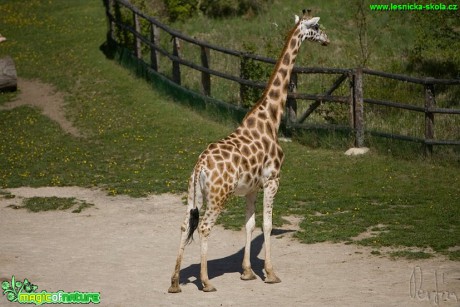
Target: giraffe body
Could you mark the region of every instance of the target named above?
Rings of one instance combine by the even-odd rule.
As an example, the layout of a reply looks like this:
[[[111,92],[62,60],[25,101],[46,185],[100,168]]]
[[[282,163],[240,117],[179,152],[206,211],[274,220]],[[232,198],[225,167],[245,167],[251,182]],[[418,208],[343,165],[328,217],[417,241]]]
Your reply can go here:
[[[273,201],[279,186],[280,170],[285,156],[277,138],[279,128],[287,96],[290,75],[300,46],[303,40],[307,39],[325,44],[329,42],[325,33],[319,29],[318,17],[312,18],[304,14],[301,19],[296,20],[296,25],[289,34],[283,50],[262,96],[256,104],[248,113],[239,127],[227,137],[215,143],[211,143],[200,155],[189,180],[186,216],[181,228],[181,240],[175,268],[171,280],[171,286],[168,291],[172,293],[180,292],[179,281],[179,272],[185,246],[191,239],[196,227],[201,238],[201,267],[200,278],[205,292],[216,290],[209,280],[207,270],[207,243],[210,232],[230,195],[246,196],[246,242],[243,260],[241,280],[251,280],[256,278],[250,263],[250,253],[252,234],[255,227],[255,203],[258,191],[263,189],[263,227],[265,250],[265,262],[264,267],[266,274],[265,283],[276,283],[281,281],[274,273],[271,258],[270,236],[272,228],[272,211]],[[206,211],[198,224],[198,212],[206,201]]]

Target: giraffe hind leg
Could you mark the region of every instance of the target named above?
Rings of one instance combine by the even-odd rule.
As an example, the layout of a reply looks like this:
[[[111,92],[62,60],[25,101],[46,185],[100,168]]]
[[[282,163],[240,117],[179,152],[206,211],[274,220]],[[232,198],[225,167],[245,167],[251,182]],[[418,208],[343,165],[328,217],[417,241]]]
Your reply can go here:
[[[200,223],[198,230],[200,234],[201,244],[201,262],[200,279],[202,283],[204,292],[212,292],[217,290],[211,283],[208,275],[207,260],[208,242],[209,236],[213,227],[214,226],[219,215],[223,204],[225,201],[225,197],[221,199],[216,201],[212,201],[214,197],[210,196],[208,199],[208,205],[205,213]]]
[[[241,276],[241,280],[252,280],[257,279],[251,267],[250,256],[251,244],[252,238],[252,234],[255,228],[255,203],[257,195],[257,191],[246,196],[246,243],[244,251],[243,263],[242,264],[243,272]]]
[[[189,190],[188,203],[184,221],[181,227],[181,233],[180,244],[175,266],[174,271],[171,278],[171,285],[168,290],[169,293],[177,293],[182,292],[179,285],[180,275],[180,269],[184,251],[186,245],[191,242],[193,238],[193,234],[197,227],[199,222],[199,211],[202,206],[203,202],[202,193],[201,188],[195,191],[194,177],[192,176],[189,182]],[[196,201],[196,207],[195,204],[195,199]]]
[[[172,293],[180,293],[181,291],[179,284],[179,273],[184,251],[186,245],[190,244],[193,239],[193,234],[198,226],[199,218],[199,208],[195,208],[190,210],[185,219],[184,224],[188,221],[189,225],[188,226],[188,231],[182,226],[181,233],[181,238],[179,252],[177,257],[176,264],[173,274],[171,278],[171,285],[167,292]]]
[[[279,181],[278,177],[277,179],[268,180],[264,186],[263,217],[263,231],[264,235],[265,255],[265,259],[264,268],[267,275],[264,283],[278,283],[282,281],[275,275],[271,259],[271,244],[270,239],[272,228],[272,221],[273,201],[276,193],[278,189]]]
[[[171,285],[168,290],[169,293],[180,293],[181,289],[179,285],[180,275],[180,269],[184,251],[187,239],[187,227],[185,227],[185,226],[187,222],[190,218],[189,216],[190,212],[187,212],[184,222],[184,223],[181,228],[181,236],[179,249],[178,253],[174,270],[171,279]]]

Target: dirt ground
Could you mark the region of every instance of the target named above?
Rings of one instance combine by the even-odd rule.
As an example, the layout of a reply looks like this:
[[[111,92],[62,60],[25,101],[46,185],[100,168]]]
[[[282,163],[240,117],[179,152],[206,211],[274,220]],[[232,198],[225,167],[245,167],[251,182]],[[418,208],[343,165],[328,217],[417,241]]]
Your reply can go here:
[[[273,261],[278,275],[283,281],[278,284],[264,284],[262,232],[257,229],[254,234],[252,264],[258,279],[251,281],[240,281],[242,253],[245,237],[244,232],[229,231],[217,226],[213,230],[209,244],[209,275],[218,292],[203,293],[199,281],[199,247],[198,240],[187,247],[181,272],[182,294],[167,294],[179,241],[179,228],[186,210],[178,195],[153,195],[146,198],[132,198],[125,196],[108,197],[104,191],[77,187],[61,187],[27,188],[7,189],[16,198],[0,198],[0,280],[10,280],[13,274],[17,280],[27,279],[38,287],[38,291],[101,292],[101,306],[259,306],[275,306],[280,305],[301,306],[460,306],[460,265],[442,258],[412,261],[400,260],[396,261],[373,255],[370,249],[351,245],[325,243],[310,245],[302,244],[291,238],[295,225],[273,230]],[[33,197],[73,197],[95,205],[79,213],[73,213],[69,210],[32,213],[22,209],[12,209],[9,205],[20,205],[23,199]],[[15,306],[3,296],[0,300],[0,306]]]
[[[38,287],[37,291],[100,292],[102,306],[260,306],[400,306],[460,306],[460,264],[441,258],[412,261],[402,260],[394,261],[384,257],[372,255],[370,249],[351,245],[325,243],[310,245],[301,244],[292,238],[296,224],[273,230],[272,251],[275,269],[282,282],[278,284],[265,284],[263,269],[263,238],[260,230],[255,231],[252,246],[252,266],[259,279],[251,281],[240,281],[242,254],[245,237],[244,232],[227,231],[218,226],[214,228],[209,243],[209,275],[218,292],[203,293],[199,281],[199,245],[196,241],[186,248],[181,274],[182,294],[167,294],[179,242],[180,225],[186,211],[179,195],[153,195],[146,198],[132,198],[125,196],[108,197],[104,191],[77,187],[55,187],[7,189],[15,198],[0,197],[0,281],[10,280],[13,274],[17,281],[27,279]],[[36,80],[19,79],[20,92],[16,100],[0,107],[0,111],[24,105],[30,105],[41,110],[43,114],[60,124],[63,130],[75,137],[84,137],[66,117],[63,96],[51,86]],[[34,213],[9,207],[21,205],[23,198],[36,197],[72,197],[95,205],[79,213],[73,213],[69,210]],[[9,303],[5,296],[0,295],[0,306],[17,306],[17,303]]]

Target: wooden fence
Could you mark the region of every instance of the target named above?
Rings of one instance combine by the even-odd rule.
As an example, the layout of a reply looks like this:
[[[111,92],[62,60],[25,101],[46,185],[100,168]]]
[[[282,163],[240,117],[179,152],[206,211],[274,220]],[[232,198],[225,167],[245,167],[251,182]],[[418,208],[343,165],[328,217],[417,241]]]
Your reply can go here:
[[[460,140],[440,140],[435,138],[435,114],[441,114],[460,115],[460,109],[436,107],[435,86],[460,86],[460,79],[452,79],[417,78],[401,75],[388,73],[362,68],[351,69],[335,68],[295,67],[292,74],[290,90],[288,96],[285,124],[288,128],[298,129],[302,127],[305,120],[324,102],[340,103],[349,105],[349,117],[350,129],[354,135],[354,142],[356,147],[363,147],[365,142],[365,132],[384,137],[424,143],[425,153],[432,153],[433,145],[460,145]],[[250,59],[274,65],[277,60],[256,55],[228,49],[189,37],[163,24],[141,11],[125,0],[104,0],[108,25],[108,38],[118,44],[131,49],[133,56],[142,61],[146,49],[151,63],[144,63],[151,69],[158,72],[160,63],[159,56],[169,58],[171,69],[170,80],[181,86],[181,66],[186,66],[201,73],[201,91],[203,95],[211,96],[212,92],[211,75],[238,83],[241,89],[245,87],[265,88],[266,84],[262,82],[255,82],[231,73],[215,70],[210,67],[210,51],[217,55],[212,56],[226,55],[237,57],[242,63],[244,59]],[[423,138],[400,134],[366,130],[364,118],[364,104],[375,105],[423,113],[425,117],[425,126]],[[363,80],[366,75],[421,85],[424,89],[425,105],[421,106],[391,101],[367,98],[363,94]],[[336,75],[335,80],[328,89],[321,94],[310,94],[302,92],[297,86],[297,78],[299,74],[321,74]],[[199,48],[201,54],[199,63],[184,59],[180,54],[180,42],[186,42]],[[171,51],[164,49],[159,43],[159,37],[166,34],[171,37]],[[301,114],[297,114],[297,100],[303,100],[314,101]],[[333,95],[336,90],[348,80],[348,96]],[[123,33],[130,36],[132,43],[127,46],[126,42],[120,42],[115,33]],[[131,18],[121,18],[120,9],[129,10]],[[148,25],[148,35],[142,34],[141,25]]]

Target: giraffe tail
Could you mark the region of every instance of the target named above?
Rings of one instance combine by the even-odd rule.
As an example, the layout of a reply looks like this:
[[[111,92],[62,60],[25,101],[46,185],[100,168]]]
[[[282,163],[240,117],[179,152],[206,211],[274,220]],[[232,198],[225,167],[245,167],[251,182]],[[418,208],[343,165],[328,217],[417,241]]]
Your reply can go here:
[[[186,245],[190,244],[193,240],[193,234],[197,228],[199,223],[199,209],[196,205],[196,194],[199,174],[201,173],[201,167],[198,167],[195,171],[194,176],[193,183],[191,187],[193,188],[193,207],[190,211],[188,232],[186,240]]]
[[[186,241],[186,245],[190,244],[193,240],[193,234],[196,229],[197,229],[199,222],[199,209],[197,208],[195,208],[190,210],[189,224],[189,228],[187,237]]]

